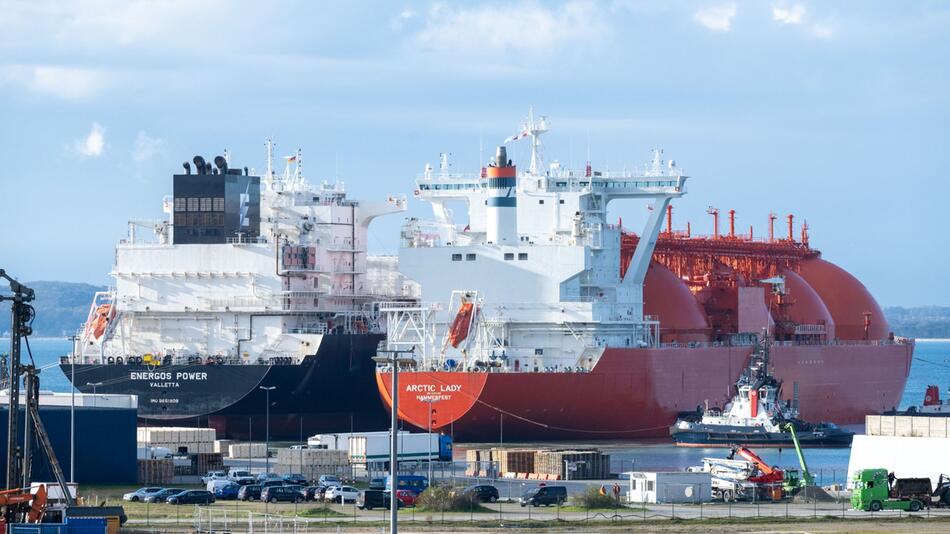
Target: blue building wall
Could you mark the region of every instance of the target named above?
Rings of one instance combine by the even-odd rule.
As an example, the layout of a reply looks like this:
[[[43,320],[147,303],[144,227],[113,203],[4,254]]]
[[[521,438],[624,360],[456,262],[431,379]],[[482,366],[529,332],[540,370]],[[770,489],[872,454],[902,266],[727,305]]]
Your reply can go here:
[[[79,484],[135,484],[137,480],[136,420],[137,410],[128,408],[77,407],[75,411],[75,481]],[[68,481],[70,472],[70,406],[40,406],[40,415],[64,474]],[[37,481],[55,481],[45,453],[38,442],[34,442],[32,447],[33,453],[33,479]],[[5,460],[7,452],[7,426],[8,408],[0,405],[0,458]],[[21,406],[20,413],[21,429],[18,441],[22,443],[23,428],[25,424],[24,412]]]

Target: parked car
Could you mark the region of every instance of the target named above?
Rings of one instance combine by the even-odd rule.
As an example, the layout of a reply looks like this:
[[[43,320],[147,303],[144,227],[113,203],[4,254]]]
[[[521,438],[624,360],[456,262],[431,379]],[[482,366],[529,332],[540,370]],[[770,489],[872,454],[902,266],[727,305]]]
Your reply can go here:
[[[559,505],[564,503],[567,498],[566,486],[538,486],[527,490],[520,499],[520,503],[522,507],[529,505],[535,506],[548,505]]]
[[[206,490],[187,490],[171,496],[166,500],[170,504],[178,505],[185,504],[211,504],[215,502],[215,498],[213,494]]]
[[[182,488],[166,488],[157,492],[149,494],[141,500],[145,502],[154,503],[165,503],[170,496],[186,491]]]
[[[390,509],[390,494],[388,491],[372,489],[368,489],[359,492],[356,501],[356,506],[360,509],[371,510],[375,508],[381,508]],[[397,506],[400,508],[405,506],[404,502],[398,499],[397,493]]]
[[[282,480],[289,484],[307,486],[308,480],[302,474],[296,473],[286,473],[282,475]]]
[[[303,502],[304,497],[299,486],[292,486],[287,485],[283,486],[273,486],[264,488],[261,494],[261,500],[267,502],[275,503],[280,502]]]
[[[413,491],[404,489],[399,489],[396,494],[397,498],[403,506],[415,506],[418,495]]]
[[[206,485],[210,482],[214,480],[228,480],[228,476],[226,472],[222,471],[208,471],[205,475],[201,477],[201,481],[202,485]]]
[[[162,490],[164,488],[158,487],[144,487],[132,492],[127,493],[123,495],[123,500],[133,502],[137,502],[144,499],[146,497]]]
[[[255,484],[249,484],[240,487],[237,498],[242,501],[256,500],[260,500],[261,495],[263,488],[261,485]]]
[[[275,473],[262,473],[257,476],[257,480],[259,483],[264,481],[273,480],[282,481],[281,477]]]
[[[423,492],[429,486],[427,476],[417,475],[402,475],[398,477],[398,489],[403,490],[408,490],[417,495]],[[391,489],[391,477],[386,476],[386,482],[385,489],[390,490]]]
[[[338,476],[332,475],[321,475],[318,480],[318,485],[329,486],[337,486],[342,485],[342,482]]]
[[[309,445],[305,444],[297,444],[290,446],[291,451],[292,450],[305,450],[309,448]]]
[[[253,484],[256,482],[256,478],[247,470],[236,470],[232,469],[228,474],[228,478],[232,481],[241,485]]]
[[[287,485],[282,479],[272,479],[268,480],[258,483],[263,488],[271,487],[275,487]]]
[[[489,485],[475,485],[467,487],[463,490],[463,494],[474,501],[481,502],[496,502],[499,498],[499,491],[495,486]]]
[[[369,489],[381,490],[385,490],[386,484],[386,480],[384,477],[372,478],[369,484]]]
[[[241,486],[235,482],[228,480],[216,480],[209,483],[206,489],[214,494],[215,498],[219,500],[232,500],[237,498]]]
[[[339,502],[342,504],[348,501],[355,501],[359,494],[359,490],[351,486],[333,486],[326,491],[324,499],[325,501],[334,502]]]
[[[309,501],[322,500],[322,495],[326,488],[322,486],[316,485],[312,485],[304,488],[304,494],[305,500]]]

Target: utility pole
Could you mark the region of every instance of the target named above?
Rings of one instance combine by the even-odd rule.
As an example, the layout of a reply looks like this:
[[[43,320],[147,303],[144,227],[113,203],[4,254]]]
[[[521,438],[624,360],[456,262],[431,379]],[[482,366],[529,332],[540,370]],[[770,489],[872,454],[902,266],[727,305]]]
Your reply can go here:
[[[395,350],[377,349],[377,356],[373,358],[377,365],[382,366],[389,365],[391,370],[391,435],[389,471],[390,475],[390,534],[397,534],[398,528],[398,508],[399,502],[397,498],[398,484],[398,401],[399,397],[398,380],[398,372],[400,364],[414,363],[414,358],[407,356],[399,356],[414,353],[414,347],[408,350]]]
[[[266,393],[265,427],[265,473],[269,473],[269,422],[269,412],[270,406],[269,397],[270,391],[276,389],[276,386],[271,386],[267,387],[263,386],[259,386],[259,389],[264,390]]]

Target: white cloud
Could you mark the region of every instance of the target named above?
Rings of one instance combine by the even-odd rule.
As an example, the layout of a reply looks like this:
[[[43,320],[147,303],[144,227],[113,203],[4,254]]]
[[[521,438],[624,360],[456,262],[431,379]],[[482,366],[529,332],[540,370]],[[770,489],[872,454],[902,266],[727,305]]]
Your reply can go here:
[[[145,131],[139,131],[136,138],[132,154],[133,160],[137,162],[144,162],[164,152],[166,144],[166,140],[162,138],[152,137],[148,135]]]
[[[75,154],[85,158],[96,158],[102,155],[106,147],[105,138],[105,129],[99,124],[94,122],[89,133],[86,137],[77,140],[72,144],[71,149]]]
[[[789,7],[777,6],[772,6],[772,12],[773,20],[777,21],[783,24],[789,24],[796,25],[801,23],[805,14],[806,9],[804,5],[800,4],[796,4]]]
[[[705,7],[696,11],[693,16],[694,20],[705,27],[710,30],[717,31],[726,32],[730,30],[732,21],[738,11],[735,3]]]
[[[544,53],[553,51],[563,45],[575,45],[599,40],[609,32],[609,26],[598,4],[579,1],[572,1],[556,8],[551,8],[533,1],[523,1],[517,4],[487,5],[469,8],[460,8],[453,4],[434,4],[427,15],[424,28],[415,35],[415,42],[426,48],[442,52]]]
[[[395,30],[401,30],[410,22],[417,17],[417,13],[413,9],[406,8],[399,12],[391,21],[390,26]]]
[[[833,37],[835,33],[835,29],[832,25],[828,24],[816,23],[811,26],[810,31],[812,35],[819,38],[826,39]]]
[[[32,92],[65,99],[83,99],[94,95],[104,88],[108,82],[108,76],[103,72],[91,69],[42,65],[14,65],[0,68],[0,85],[11,84],[20,86]]]

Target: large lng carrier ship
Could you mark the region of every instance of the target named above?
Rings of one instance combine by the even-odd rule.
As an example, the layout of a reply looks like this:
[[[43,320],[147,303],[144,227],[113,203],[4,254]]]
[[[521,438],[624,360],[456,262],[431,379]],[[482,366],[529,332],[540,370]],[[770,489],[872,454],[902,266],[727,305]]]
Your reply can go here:
[[[383,331],[374,302],[399,296],[399,280],[386,274],[384,260],[375,279],[366,273],[374,268],[366,253],[367,226],[376,217],[405,210],[405,197],[373,202],[348,200],[341,184],[312,186],[303,178],[299,152],[287,158],[282,175],[272,169],[272,145],[268,143],[268,165],[263,177],[229,165],[227,157],[214,157],[214,166],[199,156],[184,165],[185,172],[174,176],[174,195],[164,200],[165,221],[130,221],[128,237],[117,244],[114,269],[115,290],[97,294],[71,356],[63,358],[60,368],[81,392],[138,394],[139,418],[150,424],[211,425],[226,437],[265,437],[265,418],[269,411],[271,437],[296,438],[303,433],[384,427],[387,416],[374,389],[374,356]]]
[[[429,167],[416,183],[415,197],[432,205],[435,221],[409,220],[403,230],[398,264],[402,273],[422,286],[420,305],[384,304],[388,325],[387,348],[412,361],[399,372],[399,413],[409,424],[453,434],[456,439],[473,441],[663,437],[679,413],[703,406],[723,406],[732,397],[737,379],[763,335],[771,340],[771,372],[784,382],[784,401],[797,402],[803,419],[848,424],[898,405],[911,364],[914,341],[894,338],[877,303],[859,281],[809,247],[807,225],[796,240],[793,217],[788,217],[788,235],[776,236],[771,214],[767,239],[736,234],[732,211],[727,235],[718,233],[718,211],[710,208],[717,229],[712,236],[698,237],[672,229],[671,202],[686,193],[687,176],[672,161],[664,162],[659,151],[643,172],[571,171],[543,161],[540,136],[547,130],[546,120],[529,118],[522,132],[505,142],[525,137],[531,148],[528,172],[518,172],[503,145],[480,174],[466,175]],[[608,221],[607,208],[614,199],[642,199],[652,208],[645,226],[637,236]],[[390,368],[379,366],[376,383],[385,401],[391,403]],[[464,227],[453,219],[449,203],[466,203],[468,220]]]

